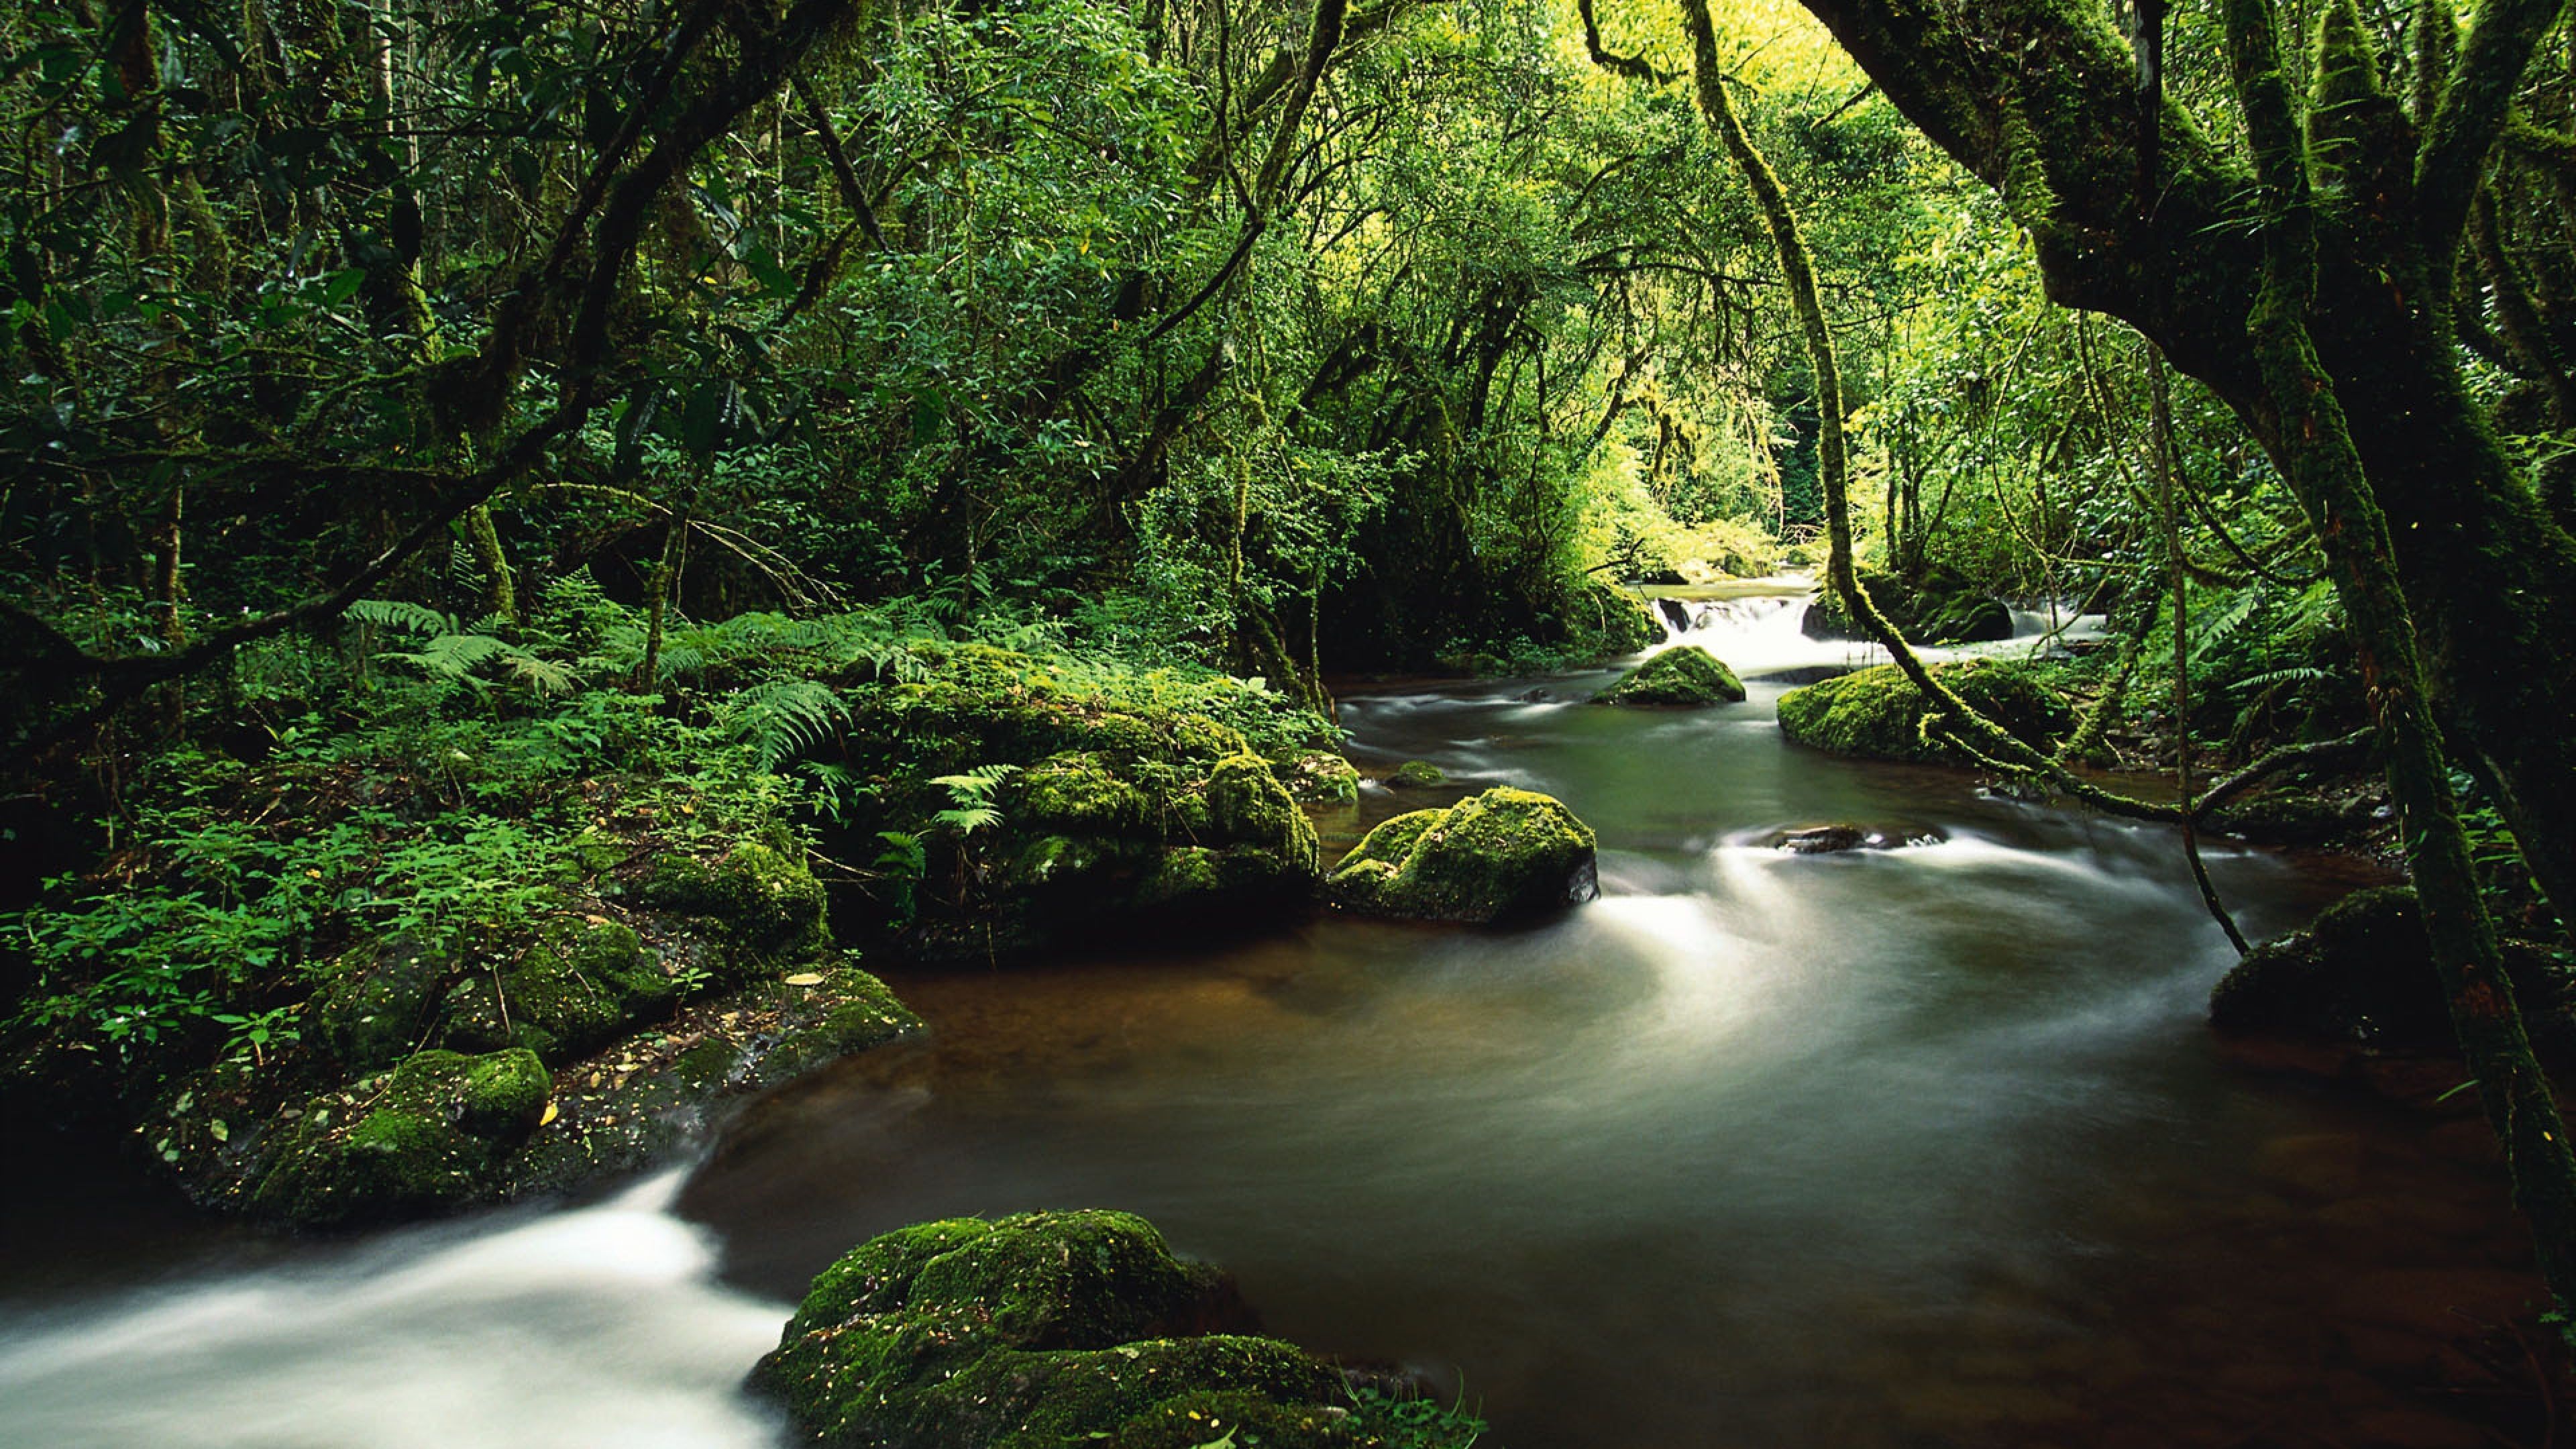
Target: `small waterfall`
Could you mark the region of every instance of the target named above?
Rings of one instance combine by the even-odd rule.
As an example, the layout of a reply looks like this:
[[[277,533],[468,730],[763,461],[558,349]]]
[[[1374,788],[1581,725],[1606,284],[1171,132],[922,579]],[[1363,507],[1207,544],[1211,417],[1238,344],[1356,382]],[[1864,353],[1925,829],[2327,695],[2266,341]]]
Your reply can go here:
[[[1812,585],[1798,580],[1780,580],[1780,591],[1714,600],[1657,599],[1654,605],[1668,632],[1664,647],[1687,643],[1705,648],[1742,676],[1773,676],[1802,681],[1890,662],[1886,650],[1868,639],[1811,639],[1801,631],[1806,609],[1816,596]],[[2010,638],[1989,643],[1943,646],[1917,645],[1916,653],[1929,661],[1986,655],[2023,656],[2037,647],[2048,648],[2101,637],[2105,623],[2099,614],[2078,615],[2062,605],[2011,609],[2014,631]]]

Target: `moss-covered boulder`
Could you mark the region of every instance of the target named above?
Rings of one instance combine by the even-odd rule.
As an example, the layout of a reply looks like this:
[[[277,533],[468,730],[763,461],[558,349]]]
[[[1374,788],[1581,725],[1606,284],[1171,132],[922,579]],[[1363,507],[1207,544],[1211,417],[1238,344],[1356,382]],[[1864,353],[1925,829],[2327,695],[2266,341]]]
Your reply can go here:
[[[1090,1210],[935,1222],[890,1233],[853,1250],[818,1276],[774,1351],[753,1370],[753,1385],[781,1401],[804,1436],[827,1445],[923,1449],[1058,1449],[1066,1443],[1099,1443],[1118,1449],[1211,1444],[1352,1444],[1349,1385],[1337,1371],[1288,1343],[1219,1330],[1247,1326],[1247,1316],[1221,1273],[1173,1258],[1151,1225],[1128,1214]]]
[[[1403,763],[1388,774],[1383,782],[1393,789],[1418,789],[1439,787],[1448,783],[1445,773],[1436,766],[1426,761],[1415,760]]]
[[[1729,667],[1700,645],[1678,645],[1655,654],[1607,688],[1592,696],[1592,703],[1647,706],[1698,707],[1744,700],[1747,693]]]
[[[2014,622],[2009,606],[1991,596],[1962,592],[1948,596],[1923,613],[1917,624],[1924,641],[1936,643],[1996,642],[2013,638]]]
[[[1790,691],[1777,703],[1781,731],[1795,742],[1839,753],[1888,760],[1938,762],[1958,758],[1949,748],[1925,737],[1922,726],[1932,709],[1896,665],[1881,665]],[[2073,712],[2023,666],[2009,661],[1976,659],[1930,666],[1936,676],[1970,705],[2025,742],[2043,749],[2073,726]]]
[[[1212,919],[1253,921],[1310,901],[1320,875],[1313,830],[1299,806],[1300,787],[1329,799],[1337,776],[1352,794],[1345,764],[1322,748],[1333,736],[1328,723],[1242,681],[1087,674],[1069,680],[1032,656],[970,645],[917,650],[922,678],[857,688],[842,766],[859,786],[832,852],[854,859],[876,859],[887,831],[919,845],[918,873],[892,872],[872,892],[886,922],[886,945],[931,960],[993,960],[1024,953],[1070,937]],[[957,826],[959,779],[991,782],[965,794],[989,814],[970,829]],[[1227,713],[1225,720],[1185,707],[1196,702]],[[944,889],[916,889],[916,880],[942,881]]]
[[[1359,774],[1347,759],[1339,754],[1316,751],[1291,756],[1277,767],[1278,777],[1297,801],[1309,804],[1352,804],[1358,799]]]
[[[576,1059],[625,1034],[636,1024],[666,1016],[681,992],[681,983],[646,951],[633,927],[603,919],[592,922],[565,921],[549,925],[508,964],[464,979],[448,996],[441,1042],[455,1049],[479,1053],[513,1045],[530,1048],[551,1067]]]
[[[446,989],[461,973],[442,951],[406,934],[362,943],[340,954],[322,971],[322,981],[306,1005],[304,1030],[310,1041],[345,1073],[359,1073],[391,1065],[419,1047],[437,1025]]]
[[[719,983],[734,984],[774,973],[781,963],[812,953],[828,942],[824,889],[796,853],[782,841],[739,840],[714,860],[678,852],[661,857],[630,894],[641,905],[695,919],[721,949],[707,957],[706,966]]]
[[[2224,1036],[2253,1036],[2388,1049],[2449,1049],[2454,1042],[2445,995],[2433,965],[2415,893],[2409,886],[2360,890],[2328,908],[2306,929],[2257,945],[2224,976],[2210,995],[2210,1022]],[[2529,943],[2506,941],[2504,957],[2532,1043],[2550,1069],[2564,1078],[2576,1065],[2576,979],[2551,951]]]
[[[257,1211],[305,1224],[330,1225],[452,1207],[487,1195],[493,1169],[537,1124],[550,1097],[550,1077],[536,1054],[521,1047],[474,1056],[444,1051],[419,1052],[385,1075],[312,1097],[290,1112],[250,1197]]]
[[[1337,865],[1326,881],[1329,898],[1344,909],[1405,918],[1482,923],[1537,916],[1591,899],[1597,893],[1595,836],[1564,804],[1545,794],[1498,786],[1446,809],[1410,812],[1381,823]]]
[[[1862,569],[1858,580],[1880,612],[1912,643],[1947,644],[2002,640],[2013,636],[2012,612],[2000,600],[1979,591],[1956,571],[1935,567],[1916,585],[1892,574]],[[1867,639],[1867,630],[1843,608],[1841,598],[1829,588],[1821,590],[1802,615],[1801,632],[1815,639]]]

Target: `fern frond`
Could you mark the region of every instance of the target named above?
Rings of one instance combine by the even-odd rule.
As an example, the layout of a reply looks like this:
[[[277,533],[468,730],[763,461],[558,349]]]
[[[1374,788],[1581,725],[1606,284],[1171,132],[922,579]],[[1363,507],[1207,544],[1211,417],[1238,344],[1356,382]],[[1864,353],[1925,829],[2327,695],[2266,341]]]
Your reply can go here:
[[[2323,683],[2333,678],[2329,671],[2311,666],[2291,666],[2262,672],[2237,681],[2230,687],[2238,691],[2253,692],[2285,684]]]
[[[379,657],[409,664],[428,674],[453,680],[466,678],[474,669],[510,651],[502,641],[488,635],[463,633],[443,633],[425,642],[418,651],[388,651]]]
[[[752,686],[735,695],[724,709],[723,722],[736,738],[749,745],[759,768],[773,771],[796,754],[819,742],[849,719],[849,706],[832,687],[810,679],[783,679]]]
[[[579,678],[572,669],[560,662],[511,649],[500,656],[511,680],[541,695],[568,695],[579,685]]]
[[[2264,597],[2262,590],[2249,588],[2238,591],[2216,610],[2203,613],[2191,621],[2193,635],[2190,659],[2197,664],[2242,628],[2258,612]]]
[[[962,836],[998,823],[1002,817],[998,809],[989,805],[974,805],[938,811],[931,817],[934,824],[954,828]]]
[[[448,616],[419,604],[403,600],[363,599],[349,606],[346,617],[360,623],[405,632],[428,635],[461,633],[458,623]]]

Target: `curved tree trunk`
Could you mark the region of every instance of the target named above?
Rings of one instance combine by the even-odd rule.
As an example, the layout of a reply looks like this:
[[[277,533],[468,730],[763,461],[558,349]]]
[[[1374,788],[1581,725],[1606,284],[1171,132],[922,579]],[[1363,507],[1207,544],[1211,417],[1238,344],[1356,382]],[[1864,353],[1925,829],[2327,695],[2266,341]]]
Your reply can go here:
[[[2325,71],[2341,89],[2309,117],[2342,182],[2316,213],[2316,287],[2302,318],[2316,361],[2341,398],[2350,445],[2387,524],[2395,565],[2416,622],[2430,700],[2461,758],[2493,792],[2539,884],[2565,916],[2576,908],[2576,691],[2576,654],[2561,621],[2576,616],[2576,543],[2544,507],[2464,385],[2452,344],[2447,278],[2478,177],[2531,51],[2562,10],[2562,0],[2486,0],[2455,54],[2435,35],[2418,61],[2446,78],[2421,92],[2433,111],[2420,126],[2377,89],[2367,35],[2347,26]],[[2171,104],[2160,107],[2158,180],[2149,206],[2139,207],[2133,57],[2102,11],[2067,0],[2013,0],[1965,7],[1926,0],[1803,0],[1907,116],[1946,152],[1999,192],[2032,235],[2054,300],[2127,319],[2236,411],[2285,475],[2312,441],[2272,394],[2243,330],[2264,285],[2262,246],[2244,212],[2255,178]]]

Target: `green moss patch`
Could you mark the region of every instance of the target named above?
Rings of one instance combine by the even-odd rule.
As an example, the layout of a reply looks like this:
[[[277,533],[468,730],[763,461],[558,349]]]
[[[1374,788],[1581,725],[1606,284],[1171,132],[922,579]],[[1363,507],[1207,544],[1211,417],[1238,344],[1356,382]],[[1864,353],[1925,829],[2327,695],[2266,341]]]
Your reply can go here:
[[[1657,653],[1609,687],[1592,696],[1592,703],[1676,707],[1697,707],[1744,700],[1747,691],[1728,666],[1699,645],[1679,645]]]
[[[2451,1051],[2455,1045],[2445,996],[2433,963],[2413,888],[2393,886],[2360,890],[2329,907],[2306,929],[2259,944],[2223,976],[2210,997],[2210,1023],[2222,1034],[2374,1048]],[[2527,942],[2505,941],[2503,956],[2533,1046],[2552,1073],[2564,1079],[2576,1074],[2576,978],[2551,950]]]
[[[527,1047],[552,1066],[578,1058],[627,1033],[633,1026],[666,1015],[680,994],[681,983],[659,965],[630,926],[602,919],[588,923],[566,921],[549,925],[510,965],[466,978],[449,994],[443,1044],[460,1050],[487,1051],[510,1045]]]
[[[1309,752],[1289,757],[1277,767],[1278,776],[1299,803],[1319,804],[1351,804],[1358,799],[1359,774],[1346,758],[1336,753]]]
[[[753,1370],[753,1385],[781,1401],[802,1434],[826,1445],[972,1449],[1057,1449],[1064,1444],[1101,1443],[1117,1449],[1199,1449],[1206,1444],[1352,1446],[1386,1442],[1351,1408],[1357,1400],[1341,1372],[1290,1344],[1237,1332],[1249,1317],[1221,1273],[1174,1257],[1149,1223],[1122,1212],[1084,1211],[942,1221],[906,1228],[864,1243],[817,1276],[776,1349]],[[1408,1442],[1461,1447],[1474,1436],[1473,1422],[1451,1416]]]
[[[534,1052],[515,1048],[477,1056],[434,1050],[411,1057],[390,1073],[310,1098],[289,1117],[250,1196],[259,1212],[307,1224],[328,1225],[456,1206],[487,1194],[491,1171],[537,1122],[549,1098],[549,1077]]]
[[[1924,736],[1923,725],[1932,709],[1897,666],[1890,663],[1791,691],[1780,698],[1777,715],[1783,733],[1796,742],[1837,753],[1899,761],[1944,762],[1959,758],[1950,748]],[[2035,748],[2045,748],[2074,725],[2071,710],[2021,665],[2000,660],[1969,660],[1930,666],[1934,673],[1968,704]]]
[[[1410,812],[1382,823],[1339,863],[1327,880],[1328,897],[1339,906],[1364,913],[1421,919],[1484,923],[1540,915],[1589,899],[1597,892],[1594,833],[1552,796],[1500,786],[1443,810]]]

